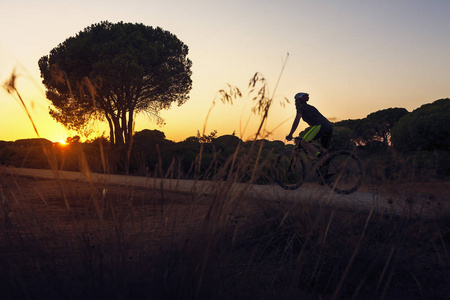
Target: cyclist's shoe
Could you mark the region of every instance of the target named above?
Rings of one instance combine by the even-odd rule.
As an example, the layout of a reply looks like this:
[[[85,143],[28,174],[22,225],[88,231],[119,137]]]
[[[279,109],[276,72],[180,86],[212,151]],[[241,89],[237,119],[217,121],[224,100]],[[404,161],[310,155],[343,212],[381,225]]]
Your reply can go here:
[[[308,156],[313,163],[314,161],[314,163],[320,160],[321,157],[323,157],[323,153],[319,151],[314,154],[310,153],[308,153]]]

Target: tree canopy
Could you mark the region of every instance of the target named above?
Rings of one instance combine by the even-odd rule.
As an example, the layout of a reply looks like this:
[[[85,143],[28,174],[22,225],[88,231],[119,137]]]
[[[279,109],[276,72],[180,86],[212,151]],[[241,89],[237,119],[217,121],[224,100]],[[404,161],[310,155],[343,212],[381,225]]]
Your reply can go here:
[[[386,145],[390,144],[391,136],[391,130],[396,123],[404,116],[408,114],[408,111],[404,108],[390,108],[382,110],[369,114],[367,117],[367,136],[371,139],[380,141]]]
[[[191,72],[192,61],[187,57],[188,47],[173,34],[160,28],[155,28],[141,24],[104,22],[86,27],[74,37],[70,37],[53,49],[39,60],[39,66],[43,83],[47,89],[46,96],[51,101],[50,116],[70,129],[80,132],[87,130],[92,120],[106,121],[110,129],[110,140],[113,146],[131,142],[135,113],[146,113],[160,121],[159,110],[168,109],[175,102],[180,106],[189,99],[188,95],[192,87]]]
[[[404,116],[408,114],[408,111],[404,108],[388,108],[369,114],[366,118],[362,119],[346,120],[334,123],[335,127],[348,128],[353,132],[349,135],[353,141],[359,145],[366,145],[372,142],[379,142],[387,146],[391,143],[391,130],[396,123]]]
[[[392,130],[392,139],[393,145],[397,150],[406,151],[411,151],[422,150],[431,151],[438,150],[449,151],[450,147],[450,98],[438,100],[428,104],[423,105],[402,118],[399,121]]]

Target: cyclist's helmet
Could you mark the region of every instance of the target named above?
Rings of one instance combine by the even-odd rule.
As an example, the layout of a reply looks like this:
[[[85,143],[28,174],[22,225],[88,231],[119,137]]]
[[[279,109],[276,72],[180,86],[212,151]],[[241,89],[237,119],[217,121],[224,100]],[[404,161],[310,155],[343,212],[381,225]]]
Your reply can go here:
[[[297,93],[294,97],[295,100],[303,100],[308,101],[309,99],[309,95],[308,93],[300,92],[301,93]]]

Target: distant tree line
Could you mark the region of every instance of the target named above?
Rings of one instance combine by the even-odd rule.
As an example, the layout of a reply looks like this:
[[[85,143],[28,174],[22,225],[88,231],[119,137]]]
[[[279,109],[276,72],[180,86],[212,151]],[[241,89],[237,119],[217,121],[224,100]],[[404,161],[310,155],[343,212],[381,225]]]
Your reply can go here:
[[[345,120],[334,123],[335,130],[338,134],[343,133],[358,146],[378,149],[382,147],[386,148],[390,146],[401,152],[410,152],[422,150],[431,151],[449,151],[450,147],[450,126],[448,121],[450,117],[450,98],[445,98],[422,106],[410,113],[404,108],[390,108],[382,110],[369,114],[366,118],[360,119]]]
[[[259,140],[255,141],[244,141],[234,135],[217,136],[217,130],[205,135],[197,131],[197,135],[189,137],[179,143],[167,140],[163,131],[145,129],[134,134],[131,147],[113,148],[106,137],[101,137],[82,143],[78,136],[67,138],[67,147],[42,139],[19,140],[15,142],[0,142],[0,164],[21,167],[49,168],[52,164],[61,169],[77,171],[87,165],[94,172],[125,173],[143,176],[150,176],[184,178],[192,178],[196,176],[203,178],[211,178],[224,169],[236,167],[239,162],[249,169],[258,161],[260,175],[270,177],[269,170],[276,154],[294,145],[287,145],[282,141]],[[398,173],[406,168],[411,172],[427,170],[427,174],[442,176],[450,176],[450,99],[446,98],[426,104],[411,112],[403,108],[391,108],[375,112],[362,119],[338,121],[334,125],[333,146],[337,149],[349,148],[357,151],[371,169],[377,164],[384,165],[386,177]],[[251,179],[252,174],[246,174],[247,170],[242,170],[242,178]]]
[[[357,146],[375,146],[376,144],[380,144],[385,147],[390,146],[391,144],[391,131],[395,124],[404,116],[408,114],[408,111],[404,108],[391,108],[382,110],[369,114],[366,118],[340,121],[334,124],[335,129],[338,133],[344,129],[350,130],[350,138]]]
[[[131,149],[113,147],[105,137],[101,137],[82,143],[78,137],[67,138],[67,144],[63,145],[42,139],[31,139],[27,141],[20,140],[15,142],[0,142],[0,164],[8,166],[47,169],[52,168],[71,171],[89,170],[101,173],[123,174],[128,173],[132,175],[177,178],[183,179],[194,178],[203,179],[226,178],[232,167],[234,176],[240,176],[239,181],[247,181],[251,180],[254,165],[258,165],[258,179],[264,176],[267,181],[271,176],[267,171],[271,165],[267,160],[286,148],[285,144],[281,141],[274,141],[262,140],[245,142],[233,134],[216,137],[217,130],[207,135],[201,135],[191,136],[180,142],[174,142],[166,139],[165,134],[158,130],[151,130],[145,129],[134,134]],[[263,170],[267,173],[261,176]]]
[[[390,176],[394,173],[398,174],[400,169],[409,174],[423,172],[427,175],[450,176],[450,122],[450,98],[445,98],[424,105],[410,112],[403,108],[391,108],[382,110],[369,114],[366,118],[353,120],[346,120],[334,123],[334,127],[337,135],[341,135],[344,139],[352,141],[358,148],[368,153],[383,159],[386,166],[386,176]]]

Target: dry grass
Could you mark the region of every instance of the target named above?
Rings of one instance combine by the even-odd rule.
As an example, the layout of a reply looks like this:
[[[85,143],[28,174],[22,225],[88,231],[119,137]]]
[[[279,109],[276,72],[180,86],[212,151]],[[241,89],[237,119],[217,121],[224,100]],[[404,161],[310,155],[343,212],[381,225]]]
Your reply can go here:
[[[93,189],[85,183],[10,177],[3,174],[1,178],[2,211],[1,218],[2,234],[0,240],[2,285],[0,292],[2,299],[96,299],[100,298],[119,299],[295,299],[307,297],[311,299],[351,298],[358,299],[447,299],[449,271],[450,217],[427,220],[378,215],[373,213],[286,201],[279,199],[268,200],[241,198],[221,191],[215,195],[205,196],[164,192],[164,201],[158,191],[138,188],[98,185]],[[60,191],[61,187],[65,190],[71,209],[67,209]],[[95,208],[94,201],[95,196],[101,208]]]

